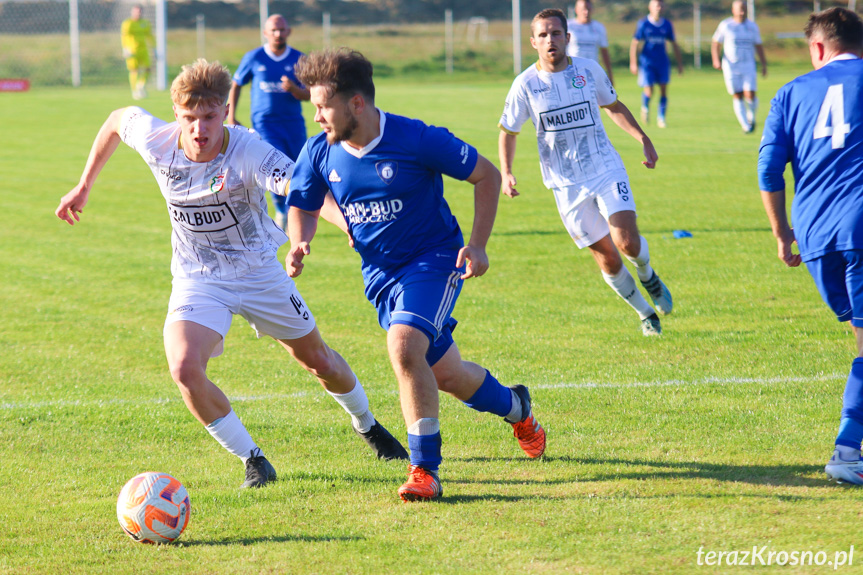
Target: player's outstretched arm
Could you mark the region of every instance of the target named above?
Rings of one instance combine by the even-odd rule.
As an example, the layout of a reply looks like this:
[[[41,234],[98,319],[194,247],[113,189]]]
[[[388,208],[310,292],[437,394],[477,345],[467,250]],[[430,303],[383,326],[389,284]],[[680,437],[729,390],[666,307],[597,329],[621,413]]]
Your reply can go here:
[[[305,256],[310,254],[310,243],[316,233],[320,210],[311,212],[291,206],[288,213],[288,225],[291,247],[286,258],[286,269],[289,276],[293,278],[300,275],[304,266],[303,260]]]
[[[79,216],[86,204],[93,186],[99,174],[120,143],[119,125],[126,108],[122,108],[111,113],[100,129],[94,141],[86,164],[78,184],[60,200],[59,205],[54,215],[72,225],[80,220]]]
[[[499,152],[500,170],[502,178],[502,192],[509,197],[514,198],[521,194],[516,190],[517,181],[512,172],[512,165],[514,160],[516,149],[516,135],[501,131],[499,138]]]
[[[630,62],[630,70],[632,74],[637,74],[638,72],[637,58],[639,41],[633,38],[631,42],[629,58]]]
[[[464,279],[481,276],[488,270],[489,263],[486,251],[486,246],[493,227],[497,209],[501,186],[501,174],[493,164],[483,156],[479,155],[476,166],[467,181],[474,184],[475,208],[474,219],[470,239],[467,245],[460,250],[457,261],[457,266],[467,264],[465,273],[460,277]]]
[[[236,118],[236,112],[242,88],[243,87],[233,81],[229,92],[227,101],[228,111],[225,123],[229,125],[234,125],[243,126]]]
[[[768,192],[761,189],[761,196],[773,233],[777,240],[777,256],[789,267],[798,267],[802,261],[800,255],[792,253],[792,245],[796,242],[793,230],[790,226],[787,217],[785,201],[785,191]]]
[[[643,145],[643,152],[646,159],[641,163],[650,169],[654,169],[658,159],[658,155],[651,141],[640,126],[626,106],[618,100],[612,104],[604,108],[609,117],[620,127]]]

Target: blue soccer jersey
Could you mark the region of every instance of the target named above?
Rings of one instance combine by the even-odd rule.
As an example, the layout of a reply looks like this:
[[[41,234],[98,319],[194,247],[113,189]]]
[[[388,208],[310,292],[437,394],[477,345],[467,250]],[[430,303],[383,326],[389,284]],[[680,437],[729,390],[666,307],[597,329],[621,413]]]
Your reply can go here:
[[[450,257],[463,246],[463,238],[457,222],[443,196],[442,173],[460,180],[466,180],[475,168],[478,158],[477,151],[444,128],[429,126],[420,121],[380,112],[380,136],[360,151],[344,143],[329,145],[323,132],[309,139],[301,151],[291,179],[288,205],[312,212],[321,208],[327,191],[331,190],[345,217],[356,249],[363,259],[363,273],[368,292],[371,283],[424,256],[441,252],[441,257]]]
[[[669,60],[666,48],[666,41],[675,41],[673,26],[669,20],[662,18],[655,23],[647,17],[640,19],[633,37],[637,40],[644,42],[639,58],[640,66],[650,66],[669,65]]]
[[[806,74],[783,86],[776,94],[766,121],[759,154],[758,169],[760,190],[770,192],[785,190],[784,172],[786,163],[791,163],[795,180],[795,189],[791,215],[795,235],[803,261],[809,261],[830,252],[863,248],[863,61],[850,55],[843,55],[819,69]]]
[[[289,47],[281,56],[275,56],[266,45],[246,53],[233,77],[233,81],[242,86],[251,83],[251,117],[252,127],[263,134],[264,140],[268,141],[267,132],[289,132],[291,139],[298,140],[297,151],[306,138],[305,122],[302,113],[300,101],[282,87],[281,77],[286,76],[295,84],[302,86],[294,73],[294,68],[302,53]],[[287,153],[295,157],[289,150],[281,150]]]

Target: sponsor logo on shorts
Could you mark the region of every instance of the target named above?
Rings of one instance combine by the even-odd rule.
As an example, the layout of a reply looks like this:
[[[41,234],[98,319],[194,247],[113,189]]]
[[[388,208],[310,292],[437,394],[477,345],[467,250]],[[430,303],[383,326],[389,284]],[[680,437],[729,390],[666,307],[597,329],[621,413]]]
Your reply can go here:
[[[393,161],[380,161],[376,163],[376,169],[377,173],[383,182],[388,185],[392,183],[397,174],[398,168],[398,164]]]
[[[584,102],[561,108],[540,113],[543,129],[547,132],[563,131],[586,127],[594,126],[595,122],[592,116],[589,103]]]
[[[184,206],[169,204],[168,209],[173,220],[190,231],[203,233],[221,231],[237,225],[237,220],[227,204],[220,204],[205,206]]]
[[[193,311],[193,307],[190,305],[184,305],[175,309],[170,312],[171,314],[178,313],[189,312]]]
[[[374,223],[382,223],[392,221],[397,219],[397,214],[403,210],[403,201],[396,199],[391,200],[364,202],[359,202],[341,206],[343,213],[350,224]]]

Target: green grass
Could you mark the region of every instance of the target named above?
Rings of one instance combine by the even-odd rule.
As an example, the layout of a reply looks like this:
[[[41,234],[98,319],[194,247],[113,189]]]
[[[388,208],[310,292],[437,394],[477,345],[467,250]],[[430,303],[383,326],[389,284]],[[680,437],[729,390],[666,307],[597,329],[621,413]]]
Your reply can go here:
[[[93,137],[110,110],[128,104],[126,88],[34,89],[26,94],[0,94],[0,118],[5,144],[0,150],[4,178],[0,297],[0,573],[501,573],[720,573],[735,569],[697,566],[697,550],[733,551],[766,545],[773,551],[841,551],[858,544],[859,492],[827,484],[821,471],[832,445],[853,345],[847,327],[835,322],[803,269],[787,269],[779,262],[758,194],[755,169],[758,136],[740,134],[720,74],[706,71],[672,79],[668,130],[648,128],[661,157],[656,171],[643,169],[637,144],[613,126],[608,129],[627,166],[654,264],[675,295],[675,308],[661,339],[642,338],[636,316],[604,284],[589,254],[575,250],[538,175],[536,147],[528,128],[520,138],[515,171],[522,197],[502,200],[489,251],[492,266],[487,276],[467,282],[454,315],[461,321],[456,334],[463,356],[487,366],[506,384],[527,383],[550,442],[543,460],[527,461],[500,420],[472,412],[448,397],[442,400],[444,499],[432,504],[403,505],[396,496],[405,467],[375,461],[349,429],[347,417],[285,353],[269,340],[258,340],[240,317],[227,338],[225,354],[210,363],[210,376],[233,399],[236,410],[280,472],[280,482],[256,492],[239,491],[243,469],[188,414],[166,369],[160,334],[169,292],[170,225],[153,178],[138,156],[123,145],[105,169],[80,224],[72,228],[52,216],[59,198],[76,183]],[[364,383],[377,416],[400,438],[405,434],[394,380],[373,308],[363,298],[357,257],[332,227],[322,227],[299,285],[329,343],[347,358]],[[496,161],[497,123],[509,81],[433,77],[420,81],[381,80],[378,103],[382,108],[447,126]],[[134,545],[115,520],[115,499],[125,480],[148,469],[172,473],[189,489],[193,510],[188,529],[175,546]],[[448,180],[446,193],[465,231],[470,229],[473,200],[468,186]],[[761,119],[776,88],[806,68],[776,68],[761,85]],[[617,75],[622,100],[637,111],[639,92],[623,69]],[[142,104],[159,116],[171,117],[167,94],[154,94]],[[814,567],[786,567],[782,573],[813,573]],[[673,240],[674,229],[690,230],[691,239]]]

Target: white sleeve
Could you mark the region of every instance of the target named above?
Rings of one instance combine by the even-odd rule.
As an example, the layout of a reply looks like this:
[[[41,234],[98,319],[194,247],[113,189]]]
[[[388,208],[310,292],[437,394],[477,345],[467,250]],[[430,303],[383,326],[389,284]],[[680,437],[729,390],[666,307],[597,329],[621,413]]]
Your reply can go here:
[[[151,133],[157,129],[167,124],[166,122],[153,116],[148,112],[137,106],[132,106],[127,108],[123,113],[118,131],[122,141],[137,152],[142,153],[147,150],[148,139]]]
[[[293,173],[294,163],[289,157],[269,144],[259,139],[251,139],[247,144],[244,164],[244,181],[249,188],[252,184],[260,188],[283,196],[287,195],[287,186]]]
[[[591,68],[591,72],[594,76],[596,82],[597,96],[597,102],[600,107],[608,106],[615,103],[619,98],[613,86],[606,73],[598,63],[591,60],[586,62]]]
[[[609,44],[608,41],[607,33],[606,29],[602,23],[596,22],[597,30],[598,31],[599,45],[602,48],[607,48]]]
[[[726,21],[722,20],[719,24],[712,38],[712,42],[723,43],[726,31]]]
[[[761,45],[762,43],[762,39],[760,34],[760,30],[758,26],[758,25],[753,22],[752,23],[755,32],[754,39],[754,44],[757,45]]]
[[[504,131],[511,134],[518,134],[524,124],[530,116],[530,106],[521,84],[517,78],[510,90],[507,96],[503,112],[498,125]]]

